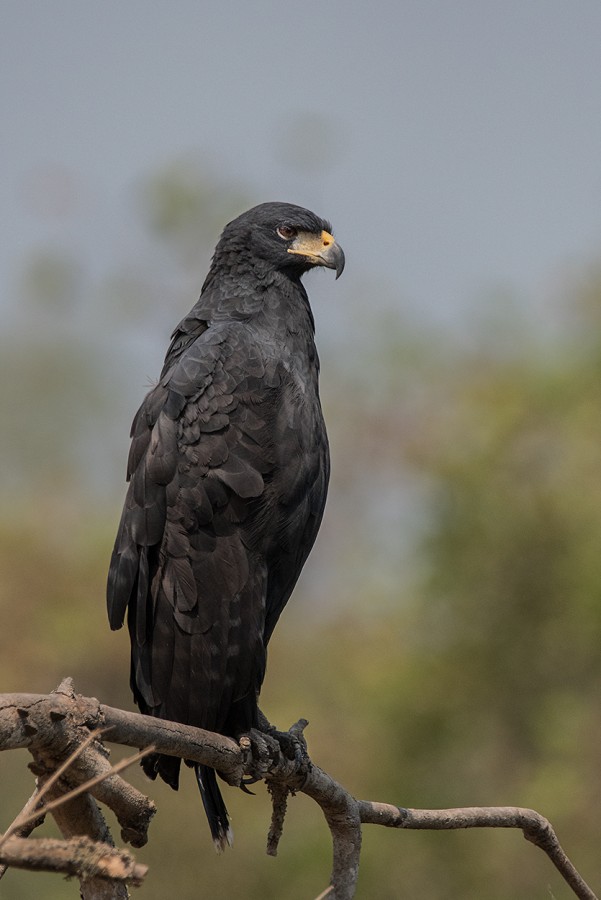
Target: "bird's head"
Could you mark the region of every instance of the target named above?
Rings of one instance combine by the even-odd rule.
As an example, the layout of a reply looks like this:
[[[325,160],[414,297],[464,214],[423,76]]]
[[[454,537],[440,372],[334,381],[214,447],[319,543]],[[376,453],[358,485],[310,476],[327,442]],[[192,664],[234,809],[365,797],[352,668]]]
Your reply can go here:
[[[337,279],[343,271],[345,259],[342,249],[331,234],[331,225],[307,209],[287,203],[271,202],[256,206],[241,215],[226,226],[217,247],[217,253],[244,249],[255,258],[267,263],[272,268],[298,276],[312,268],[318,266],[335,269]]]

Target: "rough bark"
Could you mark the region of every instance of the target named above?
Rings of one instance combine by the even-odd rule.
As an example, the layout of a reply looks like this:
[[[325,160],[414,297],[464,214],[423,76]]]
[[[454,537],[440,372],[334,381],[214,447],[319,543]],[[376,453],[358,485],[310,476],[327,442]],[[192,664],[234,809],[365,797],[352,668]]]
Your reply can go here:
[[[47,838],[42,839],[11,837],[0,849],[0,859],[6,866],[42,871],[52,871],[86,880],[104,880],[110,888],[110,882],[127,882],[134,885],[141,884],[147,870],[146,866],[137,863],[129,852],[102,845],[83,837],[66,840]],[[100,898],[103,894],[95,893],[94,898]],[[117,894],[111,893],[107,895],[113,898]]]
[[[330,886],[322,895],[330,900],[349,900],[354,896],[359,869],[362,826],[374,824],[402,829],[452,829],[478,827],[520,828],[525,838],[543,849],[579,900],[597,900],[564,852],[549,822],[533,810],[509,807],[438,810],[413,810],[382,803],[358,800],[309,759],[302,735],[306,722],[302,719],[288,731],[299,752],[284,754],[273,738],[244,737],[239,742],[199,729],[105,706],[94,699],[76,695],[68,679],[51,695],[15,694],[0,696],[0,750],[27,747],[34,757],[33,767],[43,794],[45,782],[51,782],[40,806],[29,800],[24,819],[17,818],[0,842],[0,864],[67,872],[79,876],[84,900],[120,900],[127,896],[126,884],[139,884],[146,871],[125,851],[116,850],[96,801],[113,809],[121,826],[122,839],[138,847],[146,843],[148,827],[155,810],[154,803],[126,782],[108,762],[108,755],[96,730],[102,728],[102,740],[137,748],[145,748],[207,764],[220,771],[228,782],[238,786],[244,777],[264,778],[273,798],[274,812],[268,840],[268,852],[275,856],[283,828],[287,794],[301,791],[316,800],[332,833],[333,862]],[[38,818],[46,812],[54,814],[66,841],[51,842],[16,836],[27,833],[27,822]]]

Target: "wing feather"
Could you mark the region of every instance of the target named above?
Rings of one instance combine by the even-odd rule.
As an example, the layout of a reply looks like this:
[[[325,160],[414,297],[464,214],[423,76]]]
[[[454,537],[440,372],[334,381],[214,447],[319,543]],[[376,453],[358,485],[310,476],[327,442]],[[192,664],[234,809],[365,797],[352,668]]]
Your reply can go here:
[[[187,343],[185,334],[174,338],[160,384],[149,393],[134,419],[129,460],[129,489],[109,575],[108,593],[112,627],[119,627],[129,605],[129,626],[132,637],[132,686],[139,704],[146,712],[207,727],[222,728],[227,718],[233,728],[232,704],[238,704],[241,717],[236,727],[249,727],[255,716],[256,695],[264,669],[263,635],[268,574],[249,536],[253,528],[251,501],[267,502],[266,482],[276,465],[267,420],[274,417],[272,390],[251,397],[248,390],[249,374],[260,380],[266,369],[259,353],[249,347],[249,337],[230,327],[204,330]]]

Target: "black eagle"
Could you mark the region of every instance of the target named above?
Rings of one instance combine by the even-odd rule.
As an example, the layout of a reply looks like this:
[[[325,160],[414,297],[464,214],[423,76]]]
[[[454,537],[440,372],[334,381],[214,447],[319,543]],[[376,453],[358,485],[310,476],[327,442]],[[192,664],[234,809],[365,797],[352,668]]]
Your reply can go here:
[[[141,712],[235,737],[257,726],[258,696],[264,677],[268,642],[316,538],[325,505],[329,474],[329,448],[318,392],[319,363],[314,341],[314,320],[301,276],[316,265],[343,271],[345,255],[332,236],[330,224],[302,207],[276,202],[256,206],[224,227],[198,302],[175,329],[158,384],[147,395],[133,421],[127,474],[129,486],[110,564],[107,593],[110,628],[121,628],[126,612],[131,641],[131,688]],[[197,778],[215,845],[221,850],[231,839],[229,820],[213,769],[195,764]],[[158,774],[176,790],[179,785],[180,759],[156,754],[142,763],[152,779]]]

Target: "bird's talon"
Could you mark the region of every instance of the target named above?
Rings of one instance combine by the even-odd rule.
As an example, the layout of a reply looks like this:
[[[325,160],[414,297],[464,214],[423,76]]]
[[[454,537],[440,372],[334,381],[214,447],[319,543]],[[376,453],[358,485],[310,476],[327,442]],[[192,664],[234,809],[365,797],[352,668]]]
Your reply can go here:
[[[257,783],[260,779],[257,777],[250,775],[244,775],[241,780],[241,784],[248,785]]]

